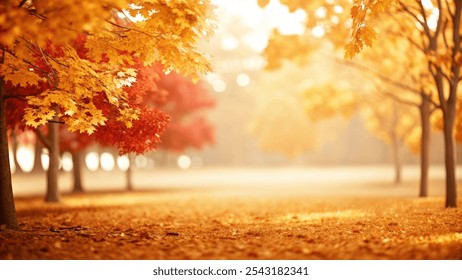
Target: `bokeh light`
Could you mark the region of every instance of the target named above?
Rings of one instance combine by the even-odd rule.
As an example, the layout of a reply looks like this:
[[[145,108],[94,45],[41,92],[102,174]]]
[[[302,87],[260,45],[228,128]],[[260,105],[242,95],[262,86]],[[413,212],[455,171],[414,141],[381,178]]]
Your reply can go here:
[[[122,156],[118,156],[117,159],[117,164],[118,168],[122,171],[127,171],[130,166],[130,161],[128,157],[129,156],[124,155]]]
[[[91,171],[96,171],[99,167],[99,156],[97,152],[91,152],[87,154],[85,158],[86,167]]]
[[[214,91],[218,93],[221,93],[225,91],[227,87],[226,83],[222,80],[215,80],[212,85]]]
[[[63,153],[61,161],[62,169],[67,172],[71,171],[73,168],[72,154],[68,153],[70,152],[67,152]]]
[[[34,147],[31,145],[19,145],[16,154],[18,163],[22,171],[26,172],[27,173],[32,171],[34,166]]]
[[[244,87],[248,86],[250,83],[250,78],[247,74],[243,73],[242,73],[237,76],[236,81],[239,86]]]
[[[135,159],[135,165],[138,169],[139,168],[143,169],[148,167],[148,159],[143,155],[137,155]]]
[[[182,169],[189,169],[191,167],[192,163],[192,161],[190,157],[186,155],[182,155],[178,157],[177,162],[178,167]]]
[[[111,171],[114,169],[115,165],[115,161],[113,155],[107,152],[105,152],[101,154],[100,158],[100,162],[101,168],[105,171]]]
[[[317,38],[320,38],[324,36],[325,34],[325,30],[323,26],[319,25],[314,27],[313,27],[311,31],[312,35]]]
[[[41,158],[40,158],[42,166],[45,171],[47,171],[49,166],[49,153],[48,149],[44,148],[41,153]]]
[[[238,48],[239,47],[239,43],[238,39],[237,39],[233,36],[227,36],[221,40],[221,45],[222,49],[226,51],[230,51]]]

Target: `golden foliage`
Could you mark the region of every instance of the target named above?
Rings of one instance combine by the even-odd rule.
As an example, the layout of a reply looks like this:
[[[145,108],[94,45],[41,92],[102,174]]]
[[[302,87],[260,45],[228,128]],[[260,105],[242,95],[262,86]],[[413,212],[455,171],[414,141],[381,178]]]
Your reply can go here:
[[[377,36],[377,34],[375,30],[369,26],[368,16],[371,15],[374,17],[386,11],[396,0],[354,0],[350,12],[352,20],[352,28],[350,40],[345,49],[345,58],[351,59],[363,49],[364,45],[371,47]]]
[[[99,125],[104,125],[107,117],[96,106],[94,102],[95,98],[102,98],[107,102],[118,108],[119,115],[115,117],[130,127],[132,121],[137,119],[137,111],[128,107],[126,94],[124,88],[136,81],[136,72],[130,67],[140,60],[146,65],[161,63],[168,72],[174,70],[195,79],[210,70],[209,58],[197,49],[196,44],[200,39],[209,35],[214,29],[214,18],[209,1],[183,0],[168,1],[164,0],[135,1],[113,0],[94,1],[90,0],[37,0],[24,2],[22,6],[18,6],[16,2],[1,2],[0,7],[0,44],[2,52],[2,62],[0,66],[0,78],[19,86],[35,85],[46,81],[48,89],[35,96],[28,97],[29,108],[26,109],[25,122],[34,127],[45,124],[56,115],[69,126],[69,130],[92,133]],[[83,40],[83,45],[77,46]]]
[[[314,125],[309,122],[304,113],[301,100],[292,94],[288,93],[269,93],[267,99],[263,104],[261,103],[254,116],[249,124],[249,131],[257,140],[260,147],[264,150],[270,152],[280,153],[289,157],[294,157],[299,155],[306,151],[313,149],[316,145],[316,138],[314,134]]]
[[[270,0],[257,0],[258,5],[263,8],[267,6],[270,2]]]
[[[419,150],[420,143],[419,122],[418,110],[408,105],[402,104],[392,99],[380,99],[380,101],[370,102],[363,112],[365,117],[366,125],[373,135],[388,144],[390,144],[394,141],[408,144],[413,152]]]
[[[337,81],[337,83],[330,83],[315,85],[305,90],[303,94],[304,105],[305,111],[311,121],[318,121],[334,117],[340,114],[344,117],[350,118],[357,111],[358,105],[358,95],[356,94],[350,89]]]
[[[275,70],[281,67],[284,60],[288,60],[293,62],[299,65],[303,65],[307,63],[310,55],[310,50],[314,49],[315,42],[311,42],[304,37],[297,35],[281,35],[277,29],[275,29],[272,34],[269,40],[267,48],[265,49],[264,56],[267,62],[266,67],[267,70]]]
[[[339,260],[365,259],[460,260],[462,256],[462,212],[461,208],[447,209],[441,208],[442,199],[438,197],[412,199],[415,189],[407,185],[395,189],[389,184],[321,184],[310,181],[325,173],[321,167],[307,174],[307,168],[297,171],[303,174],[302,180],[289,171],[267,170],[251,177],[241,177],[235,168],[224,178],[232,178],[232,185],[203,189],[185,188],[181,191],[100,192],[90,195],[74,195],[65,197],[65,202],[57,205],[46,204],[37,196],[16,199],[17,208],[21,213],[21,230],[10,230],[0,227],[0,259],[122,259],[126,260],[155,259],[232,259],[241,260],[245,259],[304,260],[310,259]],[[441,193],[442,184],[438,181],[432,184],[432,191]],[[206,173],[211,182],[216,182],[217,171]],[[194,182],[204,182],[193,173],[187,173],[188,178],[195,178]],[[340,176],[351,173],[355,168],[340,170]],[[338,173],[330,172],[326,175],[335,179]],[[246,169],[245,175],[255,174]],[[110,183],[117,179],[108,177]],[[363,173],[370,170],[359,168]],[[241,182],[254,182],[247,185]]]

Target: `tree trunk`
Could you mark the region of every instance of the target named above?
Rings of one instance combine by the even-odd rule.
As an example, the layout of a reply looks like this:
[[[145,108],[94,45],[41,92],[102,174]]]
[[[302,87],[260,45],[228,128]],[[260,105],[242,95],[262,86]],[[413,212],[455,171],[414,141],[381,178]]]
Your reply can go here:
[[[457,207],[457,192],[456,169],[456,160],[454,130],[454,126],[455,116],[457,112],[457,100],[458,86],[460,79],[460,65],[456,60],[461,51],[461,33],[460,33],[462,13],[462,1],[454,1],[454,9],[452,17],[453,21],[452,40],[453,44],[452,53],[453,62],[451,66],[451,70],[449,82],[449,95],[445,106],[442,106],[443,111],[444,125],[445,159],[446,171],[446,201],[445,206],[448,208],[453,207]],[[444,99],[444,91],[440,90],[438,92],[440,100]]]
[[[17,136],[15,132],[10,132],[11,134],[11,141],[13,156],[14,164],[16,173],[23,173],[22,167],[20,165],[18,161],[17,153],[18,147],[18,141]]]
[[[42,148],[43,146],[39,140],[37,138],[35,145],[35,150],[34,155],[35,153],[34,159],[34,163],[33,172],[43,172],[44,170],[41,159],[42,153]]]
[[[445,125],[444,131],[445,153],[446,180],[446,201],[445,206],[449,208],[450,207],[457,207],[457,193],[456,191],[457,187],[455,169],[455,151],[454,147],[455,145],[453,136],[452,127],[448,128],[446,127],[450,125]]]
[[[132,155],[127,155],[127,156],[129,160],[129,165],[125,173],[126,173],[126,188],[128,191],[132,191],[133,190],[132,169],[132,164],[133,158],[132,160]]]
[[[402,180],[401,172],[402,166],[401,151],[400,142],[396,132],[396,128],[397,126],[398,125],[393,125],[391,129],[392,129],[391,134],[392,138],[391,140],[392,154],[395,171],[395,176],[394,183],[396,184],[400,184]],[[396,124],[397,120],[397,115],[396,108],[393,108],[393,115],[392,120],[394,124]]]
[[[49,167],[47,171],[47,191],[45,199],[46,202],[60,202],[60,196],[58,186],[58,181],[59,159],[59,138],[58,129],[59,129],[57,121],[58,121],[57,116],[48,125],[49,157]]]
[[[81,170],[82,170],[81,166],[82,166],[81,152],[74,152],[70,154],[72,154],[73,168],[73,181],[74,181],[72,193],[80,193],[84,192],[84,189],[82,183],[82,174]]]
[[[430,116],[431,112],[430,107],[431,105],[430,96],[422,93],[421,98],[422,96],[421,104],[419,108],[421,120],[421,150],[420,173],[421,171],[420,178],[419,197],[428,197],[428,177],[429,163],[430,141]]]
[[[402,175],[401,173],[402,165],[400,144],[397,138],[393,134],[393,138],[392,149],[394,166],[395,172],[395,176],[394,183],[398,185],[402,182]]]
[[[4,80],[0,77],[0,225],[4,225],[8,228],[14,229],[19,227],[15,208],[12,184],[11,172],[9,159],[9,155],[6,120],[6,101],[4,87]]]

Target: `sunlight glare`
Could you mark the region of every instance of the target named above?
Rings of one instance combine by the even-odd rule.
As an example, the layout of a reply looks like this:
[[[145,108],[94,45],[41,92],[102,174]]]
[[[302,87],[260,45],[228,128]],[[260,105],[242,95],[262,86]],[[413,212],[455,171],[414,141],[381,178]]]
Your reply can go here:
[[[434,6],[432,2],[432,0],[422,0],[422,4],[423,6],[426,10],[430,10],[434,8]]]
[[[101,154],[100,159],[101,168],[105,171],[111,171],[113,170],[115,166],[115,162],[114,158],[111,153],[105,152]]]
[[[227,36],[221,40],[221,48],[226,51],[230,51],[238,48],[239,46],[239,41],[233,36]]]
[[[213,0],[212,3],[217,6],[217,14],[224,22],[229,21],[230,25],[238,18],[247,29],[248,33],[241,38],[242,42],[250,47],[257,52],[261,52],[266,47],[270,33],[275,27],[282,35],[299,34],[303,34],[305,30],[305,24],[307,15],[301,8],[290,14],[288,7],[275,0],[271,1],[264,9],[260,8],[255,1],[239,0],[232,1],[220,0]],[[224,45],[231,47],[234,43],[225,39]]]
[[[23,145],[19,144],[18,147],[16,154],[18,163],[21,169],[22,170],[27,173],[32,171],[34,166],[34,147],[31,145]]]
[[[87,154],[85,158],[86,167],[91,171],[96,171],[99,167],[99,156],[97,152],[91,152]]]
[[[462,233],[448,233],[450,234],[445,234],[433,236],[415,238],[414,243],[419,244],[427,244],[431,243],[436,244],[460,243],[462,240]]]
[[[263,10],[265,15],[269,20],[270,26],[278,29],[280,33],[284,35],[301,34],[305,31],[305,24],[307,17],[306,13],[301,9],[299,9],[292,13],[290,13],[288,7],[282,4],[278,1],[271,1],[269,5]]]
[[[429,28],[433,31],[435,31],[437,27],[439,15],[439,10],[436,8],[434,8],[428,18],[427,23]]]
[[[266,47],[268,43],[268,35],[260,32],[254,32],[244,35],[242,39],[244,43],[245,44],[249,47],[256,52],[262,52]]]
[[[122,156],[118,156],[117,161],[117,165],[121,171],[127,171],[130,166],[130,161],[128,157],[129,156],[124,155]]]

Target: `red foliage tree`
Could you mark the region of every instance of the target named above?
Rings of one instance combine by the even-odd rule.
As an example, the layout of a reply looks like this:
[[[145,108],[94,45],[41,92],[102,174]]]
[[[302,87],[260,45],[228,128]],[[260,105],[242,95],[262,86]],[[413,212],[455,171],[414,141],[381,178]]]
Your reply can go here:
[[[213,124],[209,122],[204,113],[204,109],[209,109],[215,106],[215,100],[209,91],[207,91],[203,84],[199,83],[196,84],[175,73],[171,73],[160,78],[158,85],[158,91],[167,91],[168,95],[166,100],[158,104],[159,108],[171,117],[171,123],[162,136],[159,148],[168,151],[181,152],[188,148],[202,149],[206,144],[213,144],[215,140]]]
[[[155,93],[160,93],[157,89],[156,84],[161,70],[159,66],[144,67],[140,62],[135,67],[137,71],[136,81],[126,79],[126,83],[131,83],[131,87],[123,87],[127,94],[127,105],[138,110],[138,120],[132,121],[132,128],[127,128],[126,124],[117,118],[121,115],[119,109],[107,102],[105,93],[97,94],[94,101],[96,107],[101,110],[107,118],[105,126],[100,126],[95,134],[90,135],[76,132],[68,132],[63,124],[59,130],[60,145],[59,149],[60,153],[67,151],[73,155],[74,165],[74,190],[82,192],[79,152],[95,141],[100,143],[104,146],[111,146],[116,147],[120,154],[133,153],[140,154],[155,149],[160,141],[160,134],[164,131],[169,119],[167,115],[156,109],[143,104],[144,97],[148,91],[152,91],[149,98],[159,101],[163,98],[157,98]],[[8,98],[6,105],[8,110],[7,119],[8,129],[22,130],[31,128],[25,126],[23,119],[28,105],[26,101],[27,96],[38,95],[51,85],[44,82],[36,86],[19,87],[7,82],[4,87]],[[85,47],[86,35],[80,35],[75,39],[74,46],[80,58],[87,59],[88,51]],[[50,130],[45,127],[36,130],[38,136],[48,149],[52,142],[47,136]],[[57,187],[52,189],[48,181],[46,201],[58,201]],[[59,46],[49,45],[45,51],[59,58],[61,50]],[[47,65],[38,58],[37,64],[46,69]],[[53,156],[58,154],[50,153],[50,163]],[[49,169],[48,173],[57,173]],[[103,56],[103,60],[107,59]]]

